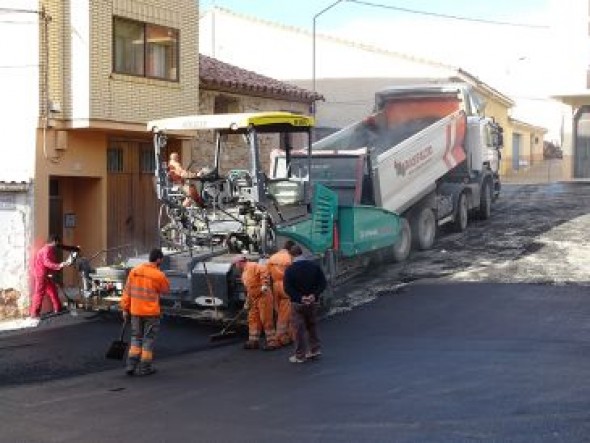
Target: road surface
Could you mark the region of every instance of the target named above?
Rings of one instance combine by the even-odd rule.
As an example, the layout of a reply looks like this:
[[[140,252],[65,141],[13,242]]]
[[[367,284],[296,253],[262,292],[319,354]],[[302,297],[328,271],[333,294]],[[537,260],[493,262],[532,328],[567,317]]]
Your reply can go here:
[[[432,251],[415,253],[409,262],[373,269],[339,289],[343,300],[320,325],[325,354],[321,361],[294,366],[287,361],[289,351],[244,351],[237,342],[210,348],[207,337],[217,329],[185,321],[166,321],[156,351],[159,374],[145,378],[124,377],[121,363],[103,360],[104,350],[119,331],[116,318],[86,316],[57,319],[32,332],[0,334],[0,418],[3,424],[0,442],[154,441],[356,442],[360,441],[433,442],[509,441],[514,442],[584,442],[590,439],[590,307],[587,258],[590,239],[590,186],[581,184],[557,184],[543,186],[515,186],[506,188],[491,220],[472,224],[465,234],[443,234]]]

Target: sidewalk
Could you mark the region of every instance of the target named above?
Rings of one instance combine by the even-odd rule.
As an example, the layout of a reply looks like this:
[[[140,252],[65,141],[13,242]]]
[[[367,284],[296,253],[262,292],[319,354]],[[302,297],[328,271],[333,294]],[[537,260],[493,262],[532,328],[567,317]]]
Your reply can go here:
[[[509,184],[531,184],[552,183],[562,181],[564,180],[563,167],[563,159],[549,159],[535,162],[533,165],[527,166],[515,171],[510,170],[509,172],[501,176],[502,183]]]
[[[39,322],[34,322],[29,318],[20,318],[14,319],[4,320],[0,321],[0,332],[4,332],[36,327]]]

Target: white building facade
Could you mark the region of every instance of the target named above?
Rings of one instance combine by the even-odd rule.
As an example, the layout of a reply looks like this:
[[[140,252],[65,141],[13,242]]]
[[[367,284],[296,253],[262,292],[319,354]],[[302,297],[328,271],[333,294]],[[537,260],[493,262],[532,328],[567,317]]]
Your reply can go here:
[[[40,97],[39,83],[42,76],[39,63],[39,45],[44,28],[45,18],[36,0],[5,0],[0,5],[2,21],[0,25],[0,39],[6,43],[0,46],[0,54],[4,64],[0,68],[0,95],[4,104],[0,108],[0,122],[2,138],[0,145],[0,248],[4,257],[0,262],[0,317],[17,317],[25,314],[28,306],[29,281],[28,272],[31,250],[33,216],[34,168]]]
[[[590,179],[590,0],[568,0],[567,2],[559,1],[554,1],[554,15],[555,19],[553,32],[552,65],[557,68],[551,71],[550,82],[550,87],[555,97],[568,106],[563,112],[562,139],[562,146],[564,154],[564,159],[568,168],[568,176],[575,179]]]

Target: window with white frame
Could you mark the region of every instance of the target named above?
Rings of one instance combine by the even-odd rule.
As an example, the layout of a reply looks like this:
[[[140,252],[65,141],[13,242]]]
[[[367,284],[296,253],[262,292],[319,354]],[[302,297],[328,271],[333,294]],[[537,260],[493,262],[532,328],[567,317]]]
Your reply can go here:
[[[113,71],[117,73],[175,81],[178,81],[179,31],[172,28],[131,20],[119,17],[114,17],[113,24]]]

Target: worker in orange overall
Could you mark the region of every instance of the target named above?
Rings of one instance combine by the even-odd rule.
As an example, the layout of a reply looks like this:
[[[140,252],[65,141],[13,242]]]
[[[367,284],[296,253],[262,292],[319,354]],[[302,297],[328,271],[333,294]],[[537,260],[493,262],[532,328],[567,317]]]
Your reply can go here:
[[[282,347],[288,345],[292,342],[291,319],[291,302],[289,297],[285,292],[283,286],[283,281],[285,270],[292,262],[292,257],[289,252],[290,248],[296,244],[292,241],[287,239],[282,248],[269,258],[267,265],[272,281],[273,294],[274,300],[274,308],[277,313],[276,330],[277,340]]]
[[[130,272],[120,302],[125,322],[131,317],[131,342],[127,360],[126,375],[150,375],[156,372],[153,366],[153,348],[160,324],[160,295],[169,292],[169,282],[166,276],[159,268],[164,257],[162,251],[156,248],[149,252],[149,263],[144,263],[134,268]]]
[[[245,306],[248,311],[248,317],[249,339],[244,345],[244,349],[259,349],[260,345],[260,337],[262,330],[264,330],[266,341],[264,350],[273,350],[280,347],[276,339],[273,316],[273,302],[272,293],[270,289],[270,279],[266,265],[247,261],[245,256],[240,256],[232,262],[241,274],[241,279],[246,292],[246,299]]]

